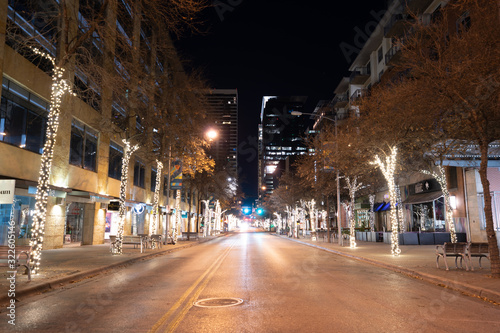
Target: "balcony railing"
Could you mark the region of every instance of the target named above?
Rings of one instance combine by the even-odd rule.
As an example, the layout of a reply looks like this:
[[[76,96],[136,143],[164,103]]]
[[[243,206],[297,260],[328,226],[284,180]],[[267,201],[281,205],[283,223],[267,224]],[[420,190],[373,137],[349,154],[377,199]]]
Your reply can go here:
[[[350,82],[355,84],[359,84],[364,82],[367,78],[371,74],[370,67],[357,67],[351,73],[350,78]]]
[[[334,105],[335,104],[349,101],[348,92],[346,92],[342,94],[336,94],[333,100]]]
[[[351,95],[350,99],[351,101],[355,101],[359,99],[367,94],[367,89],[356,89],[352,95]]]

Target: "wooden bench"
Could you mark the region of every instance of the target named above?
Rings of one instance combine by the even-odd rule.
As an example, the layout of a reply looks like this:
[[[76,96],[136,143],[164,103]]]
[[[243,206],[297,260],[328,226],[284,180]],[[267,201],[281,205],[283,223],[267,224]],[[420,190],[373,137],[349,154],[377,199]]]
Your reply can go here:
[[[479,257],[479,266],[482,270],[481,261],[482,258],[488,258],[486,259],[490,260],[489,246],[488,243],[469,243],[467,250],[467,254],[469,259],[469,263],[472,271],[473,270],[474,270],[472,263],[472,257]]]
[[[460,242],[454,243],[446,242],[442,245],[436,245],[436,257],[437,255],[436,262],[437,268],[439,268],[439,258],[443,258],[445,264],[446,270],[450,270],[449,269],[446,259],[448,257],[455,257],[455,263],[457,270],[458,268],[457,261],[459,257],[461,260],[461,268],[462,266],[462,260],[465,260],[466,270],[469,270],[467,262],[468,260],[468,243],[464,242]]]
[[[30,258],[32,246],[16,246],[12,249],[7,246],[0,246],[0,267],[8,267],[10,271],[14,271],[16,275],[18,267],[23,266],[26,268],[26,272],[28,276],[28,281],[31,281]]]
[[[143,253],[144,246],[146,242],[146,237],[133,235],[126,235],[128,236],[123,236],[122,245],[127,245],[125,244],[134,245],[134,249],[138,244],[140,247],[141,253]],[[115,253],[116,249],[116,244],[117,240],[115,235],[110,235],[110,238],[111,252]]]

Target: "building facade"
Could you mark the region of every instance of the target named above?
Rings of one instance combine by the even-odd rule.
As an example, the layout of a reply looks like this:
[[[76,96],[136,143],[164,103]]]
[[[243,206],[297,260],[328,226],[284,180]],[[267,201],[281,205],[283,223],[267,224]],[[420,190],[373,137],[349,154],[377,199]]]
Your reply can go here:
[[[404,44],[404,36],[413,19],[411,13],[416,14],[422,22],[427,23],[439,18],[441,9],[447,5],[448,1],[433,0],[423,1],[408,1],[395,0],[390,3],[389,7],[349,68],[351,74],[340,81],[334,92],[334,97],[331,102],[332,114],[337,117],[338,125],[342,126],[343,120],[359,114],[355,102],[369,92],[373,86],[392,79],[394,75],[393,69],[400,56],[401,45]],[[480,153],[471,146],[470,153],[466,158],[451,157],[444,161],[449,192],[453,203],[453,219],[456,231],[460,234],[459,240],[479,242],[486,241],[486,223],[483,215],[484,207],[483,191],[478,171]],[[400,226],[403,232],[426,232],[439,234],[449,232],[445,223],[443,191],[432,176],[421,174],[415,174],[408,177],[397,179],[404,209],[404,221]],[[499,144],[492,144],[488,166],[488,178],[491,187],[494,224],[498,239],[500,237],[500,193],[498,189],[500,185],[499,170]],[[377,231],[389,231],[391,227],[389,221],[389,199],[388,190],[376,192],[374,210],[376,214]],[[368,203],[368,198],[360,198],[357,211],[358,226],[367,225],[367,206],[361,203]],[[457,20],[471,22],[462,16],[457,16]],[[347,227],[345,218],[342,226]],[[457,22],[457,28],[463,23]]]
[[[211,157],[215,160],[217,169],[225,169],[231,177],[237,178],[238,168],[237,148],[238,146],[238,94],[237,89],[212,89],[206,96],[208,104],[208,108],[207,113],[209,121],[213,122],[215,127],[218,132],[218,137],[212,144],[210,149]]]
[[[302,116],[298,117],[291,114],[292,111],[302,112],[307,99],[305,96],[264,96],[262,102],[259,130],[259,198],[272,193],[276,187],[278,178],[285,169],[287,164],[290,165],[293,161],[294,157],[307,154],[307,148],[304,142],[304,138],[307,130],[311,122],[308,116]]]
[[[110,119],[124,112],[110,98],[106,99],[106,86],[92,88],[102,102],[98,107],[78,89],[81,77],[70,63],[67,69],[68,83],[75,88],[76,96],[66,94],[63,99],[49,183],[48,201],[44,241],[44,249],[59,248],[68,245],[85,245],[102,244],[117,231],[119,197],[122,162],[125,146],[123,140],[124,129],[111,124]],[[13,190],[13,201],[0,201],[0,244],[6,244],[9,221],[14,220],[17,244],[28,244],[31,236],[37,184],[40,175],[41,155],[44,146],[51,95],[52,77],[43,70],[40,59],[29,54],[20,54],[15,50],[16,41],[6,34],[7,25],[29,35],[41,50],[55,57],[60,51],[59,46],[44,38],[44,22],[33,19],[33,12],[26,11],[22,2],[2,1],[0,11],[0,72],[2,79],[0,118],[0,192]],[[167,216],[174,204],[173,191],[167,192],[168,167],[162,170],[160,189],[159,225],[156,230],[150,230],[154,194],[156,186],[157,164],[151,159],[147,150],[143,146],[130,159],[126,197],[127,212],[124,230],[125,235],[147,233],[167,234]],[[187,216],[189,198],[184,197],[181,206],[184,218],[178,231],[187,230],[187,223],[194,223],[194,219]],[[75,32],[86,14],[80,13],[70,30]],[[78,1],[71,1],[72,8],[78,10]],[[118,21],[117,34],[125,35],[125,31],[120,30]],[[141,124],[139,119],[132,125],[139,129]],[[193,203],[191,212],[196,212],[197,203]],[[159,62],[159,69],[167,64]],[[46,2],[39,2],[42,8]],[[196,230],[193,224],[190,230]]]

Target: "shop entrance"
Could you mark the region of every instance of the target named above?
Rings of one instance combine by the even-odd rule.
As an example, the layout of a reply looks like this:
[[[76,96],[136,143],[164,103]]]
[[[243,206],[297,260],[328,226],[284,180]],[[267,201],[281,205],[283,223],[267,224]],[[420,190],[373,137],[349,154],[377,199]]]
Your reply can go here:
[[[64,245],[81,245],[82,240],[83,236],[84,214],[84,204],[75,202],[67,204],[66,218],[65,222]]]

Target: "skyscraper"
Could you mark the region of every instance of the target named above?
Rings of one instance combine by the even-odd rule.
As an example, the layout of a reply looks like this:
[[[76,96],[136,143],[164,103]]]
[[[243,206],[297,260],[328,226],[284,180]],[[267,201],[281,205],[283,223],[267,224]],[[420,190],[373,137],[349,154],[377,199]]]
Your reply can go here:
[[[218,137],[212,144],[210,152],[212,157],[216,163],[216,168],[220,170],[224,169],[232,176],[236,178],[238,167],[237,157],[238,135],[238,94],[236,89],[212,89],[207,95],[208,108],[207,113],[210,121],[213,121],[214,126],[218,132]]]
[[[292,116],[290,112],[295,111],[302,112],[307,98],[306,96],[264,96],[262,100],[261,115],[261,122],[259,126],[259,197],[272,193],[277,185],[277,180],[286,167],[296,156],[307,154],[307,148],[304,143],[303,138],[310,123],[309,117],[304,116],[300,117]]]

